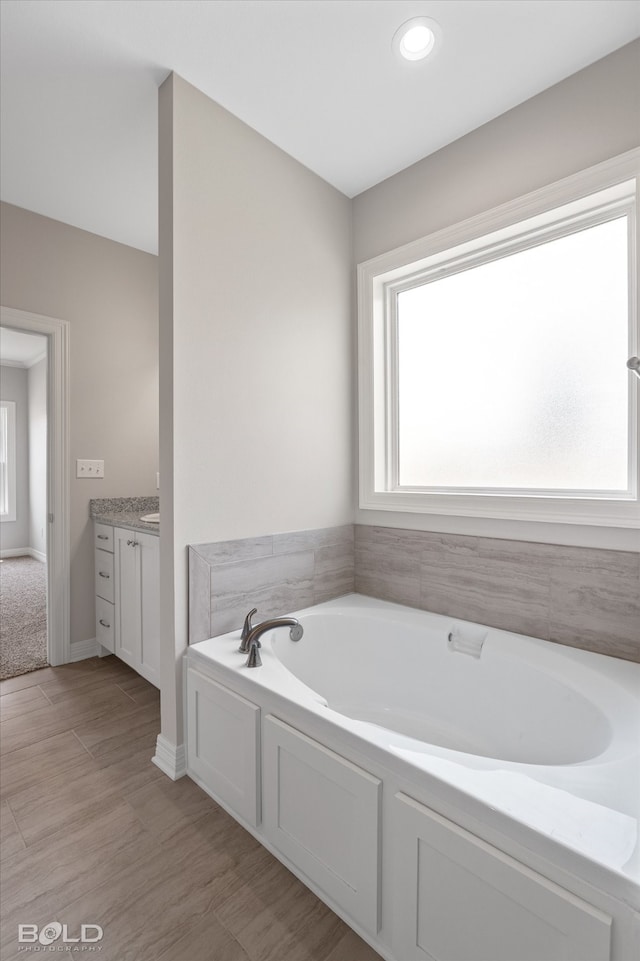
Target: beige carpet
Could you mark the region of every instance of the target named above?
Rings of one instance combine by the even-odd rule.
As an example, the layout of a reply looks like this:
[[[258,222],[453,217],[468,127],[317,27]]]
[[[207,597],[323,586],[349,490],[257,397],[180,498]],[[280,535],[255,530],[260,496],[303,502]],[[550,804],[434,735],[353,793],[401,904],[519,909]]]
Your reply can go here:
[[[30,557],[4,558],[0,563],[0,680],[34,671],[47,665],[46,578],[47,565]]]

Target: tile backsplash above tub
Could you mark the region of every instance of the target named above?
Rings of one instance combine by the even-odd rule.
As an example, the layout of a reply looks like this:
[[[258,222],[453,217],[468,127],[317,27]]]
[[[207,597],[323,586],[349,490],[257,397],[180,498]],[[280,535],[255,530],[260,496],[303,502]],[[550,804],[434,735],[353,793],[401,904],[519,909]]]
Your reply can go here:
[[[189,643],[241,628],[245,614],[253,607],[258,607],[257,620],[290,612],[352,591],[467,620],[629,660],[640,661],[640,554],[362,525],[347,526],[196,545],[189,547]]]
[[[640,553],[625,552],[357,525],[355,529],[355,556],[356,590],[360,593],[467,620],[629,660],[640,661]]]
[[[261,537],[189,546],[189,643],[240,628],[247,612],[254,607],[259,608],[255,622],[325,601],[354,591],[354,525],[270,535]]]

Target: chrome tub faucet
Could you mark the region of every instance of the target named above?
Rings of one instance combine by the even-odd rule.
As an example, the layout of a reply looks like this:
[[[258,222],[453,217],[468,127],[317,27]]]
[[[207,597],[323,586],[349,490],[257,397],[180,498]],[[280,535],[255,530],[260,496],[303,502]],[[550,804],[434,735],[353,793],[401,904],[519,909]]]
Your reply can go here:
[[[251,623],[251,616],[256,613],[256,608],[247,615],[241,638],[240,652],[244,653],[248,652],[247,667],[258,667],[262,665],[259,650],[261,646],[260,637],[265,633],[278,627],[290,627],[290,638],[294,641],[299,641],[303,635],[303,627],[296,618],[288,617],[269,619],[253,627]]]

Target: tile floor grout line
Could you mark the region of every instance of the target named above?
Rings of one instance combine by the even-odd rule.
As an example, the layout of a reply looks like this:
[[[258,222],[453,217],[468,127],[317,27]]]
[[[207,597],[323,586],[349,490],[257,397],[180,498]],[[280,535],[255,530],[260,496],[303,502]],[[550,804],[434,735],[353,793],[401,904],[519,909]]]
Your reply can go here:
[[[6,804],[16,829],[21,839],[25,849],[25,851],[28,850],[29,846],[26,841],[23,834],[15,814],[11,806],[9,796],[3,799]]]
[[[107,751],[101,755],[96,755],[92,753],[91,749],[84,745],[80,736],[75,731],[73,732],[85,749],[95,761],[100,761],[101,758],[104,759],[112,752]],[[149,734],[141,734],[140,736],[134,738],[127,743],[135,750],[135,746],[138,742],[143,740]],[[122,758],[121,759],[114,761],[110,764],[106,764],[103,770],[108,770],[108,768],[120,762]],[[150,751],[151,756],[153,755],[153,751],[151,748]]]
[[[39,685],[36,685],[50,705],[53,705],[54,702],[49,698],[46,692],[43,688],[41,684],[37,684]]]
[[[126,691],[118,684],[116,682],[115,686],[124,694],[128,697],[137,705],[137,701]]]
[[[41,738],[35,741],[24,744],[12,749],[11,751],[3,752],[0,756],[0,766],[3,762],[2,758],[8,758],[9,756],[17,751],[33,746],[36,744],[40,744],[63,733],[68,733],[72,728],[66,728],[61,731],[56,731]],[[13,720],[16,718],[9,718],[8,720]]]
[[[0,764],[2,763],[2,759],[18,751],[37,743],[42,743],[46,740],[59,734],[69,732],[74,730],[73,725],[79,722],[97,722],[109,719],[109,706],[98,709],[102,712],[93,716],[90,711],[77,717],[68,719],[69,726],[64,727],[60,730],[46,736],[15,747],[12,750],[0,753]],[[132,711],[127,717],[135,715],[138,711]],[[7,718],[4,723],[17,719],[15,718]],[[50,707],[56,708],[55,704]],[[2,723],[4,722],[0,722],[0,730]]]
[[[71,733],[76,739],[88,756],[93,760],[95,760],[95,758],[85,744],[84,744],[74,728],[72,728]]]

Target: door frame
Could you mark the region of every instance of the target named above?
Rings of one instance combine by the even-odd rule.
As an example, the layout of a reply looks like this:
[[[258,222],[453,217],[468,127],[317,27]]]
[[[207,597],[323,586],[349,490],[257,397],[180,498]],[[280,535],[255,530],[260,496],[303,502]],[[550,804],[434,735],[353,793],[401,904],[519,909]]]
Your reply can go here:
[[[69,461],[69,322],[63,320],[0,305],[0,326],[43,335],[48,339],[47,362],[47,635],[48,660],[53,667],[70,662],[70,486]]]

